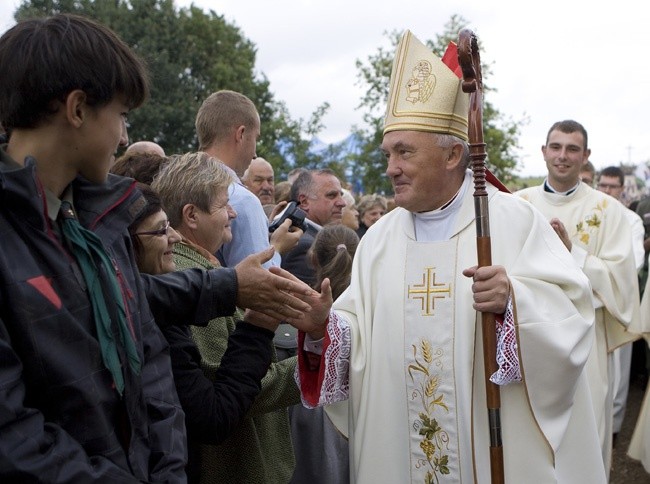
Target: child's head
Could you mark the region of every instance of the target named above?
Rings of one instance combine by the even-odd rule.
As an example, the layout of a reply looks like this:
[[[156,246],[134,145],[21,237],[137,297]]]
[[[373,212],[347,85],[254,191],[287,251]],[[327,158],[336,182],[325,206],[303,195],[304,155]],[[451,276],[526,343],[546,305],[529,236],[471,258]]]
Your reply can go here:
[[[317,234],[310,250],[311,259],[316,271],[316,287],[320,288],[321,283],[326,277],[330,280],[334,300],[349,286],[353,259],[360,239],[353,230],[341,224],[333,224],[323,227]]]
[[[69,93],[78,89],[85,92],[88,105],[100,107],[109,103],[118,94],[123,96],[129,109],[141,105],[148,96],[148,78],[145,66],[134,52],[108,28],[90,19],[75,15],[59,14],[51,17],[21,21],[3,35],[0,40],[0,124],[9,131],[18,128],[35,128],[49,116],[57,112]]]

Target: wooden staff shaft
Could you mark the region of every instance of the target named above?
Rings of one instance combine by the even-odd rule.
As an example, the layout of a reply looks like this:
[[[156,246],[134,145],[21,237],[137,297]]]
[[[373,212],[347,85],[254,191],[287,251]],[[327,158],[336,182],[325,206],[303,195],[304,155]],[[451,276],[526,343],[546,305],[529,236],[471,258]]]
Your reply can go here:
[[[474,196],[477,239],[477,249],[478,267],[491,266],[491,241],[490,237],[488,200],[486,188],[486,146],[483,140],[482,111],[482,82],[477,38],[472,31],[465,29],[460,32],[458,48],[459,62],[463,72],[463,91],[471,94],[468,120],[469,126],[468,130],[470,155],[475,187]],[[503,450],[501,436],[500,407],[500,391],[499,386],[490,381],[490,377],[498,368],[496,357],[497,349],[496,326],[495,315],[491,313],[481,312],[486,394],[490,442],[490,464],[492,484],[504,484]]]

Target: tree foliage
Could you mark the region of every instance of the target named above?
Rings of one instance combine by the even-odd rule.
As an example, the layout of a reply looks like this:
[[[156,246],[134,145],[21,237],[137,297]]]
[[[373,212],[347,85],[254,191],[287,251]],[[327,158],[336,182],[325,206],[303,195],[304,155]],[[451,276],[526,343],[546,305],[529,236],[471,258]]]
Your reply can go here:
[[[292,119],[284,102],[276,99],[264,74],[256,72],[256,47],[236,26],[228,23],[222,15],[193,6],[177,9],[172,0],[24,0],[15,13],[16,20],[62,12],[86,15],[110,27],[148,63],[152,81],[150,101],[130,115],[129,135],[132,140],[152,140],[162,145],[168,153],[180,153],[197,149],[194,120],[201,102],[211,93],[220,89],[230,89],[243,93],[252,99],[260,113],[262,132],[257,154],[266,158],[274,167],[278,180],[294,167],[331,168],[344,180],[349,178],[361,183],[355,187],[366,192],[391,193],[390,181],[384,176],[385,160],[378,148],[382,139],[383,118],[387,99],[392,62],[400,32],[387,33],[391,49],[381,47],[364,62],[357,60],[358,83],[366,87],[358,108],[364,110],[362,127],[354,126],[350,139],[316,151],[313,146],[313,139],[323,128],[322,120],[330,106],[324,101],[307,120]],[[518,147],[519,130],[522,123],[508,120],[488,102],[484,101],[484,136],[487,144],[489,167],[504,181],[509,181],[517,165],[514,152]],[[462,17],[454,15],[445,27],[445,31],[427,43],[438,55],[442,54],[449,40],[455,40],[458,31],[468,24]],[[488,66],[483,66],[484,81],[489,73]],[[490,96],[487,88],[484,99]]]
[[[365,87],[365,92],[358,107],[365,110],[363,118],[366,126],[355,130],[361,141],[361,149],[354,159],[354,173],[361,178],[367,192],[391,193],[390,181],[384,176],[385,164],[384,157],[378,149],[382,139],[383,119],[388,97],[389,82],[394,54],[402,32],[385,32],[392,48],[388,50],[381,47],[364,62],[357,59],[356,63],[358,84]],[[484,96],[483,119],[484,139],[487,145],[488,165],[491,171],[505,182],[510,181],[517,166],[515,153],[518,148],[518,137],[525,120],[517,122],[508,119],[486,100],[489,96],[490,89],[486,87]],[[454,14],[445,26],[445,31],[425,43],[441,58],[450,41],[457,41],[457,33],[469,23],[460,16]],[[482,65],[483,82],[490,74],[489,66]]]
[[[288,172],[293,165],[314,163],[306,147],[311,139],[322,127],[320,120],[330,106],[325,102],[307,121],[292,119],[284,103],[275,99],[266,76],[255,71],[256,47],[240,30],[214,11],[205,12],[197,7],[176,9],[172,0],[25,0],[14,14],[17,21],[29,17],[51,15],[57,13],[74,13],[91,17],[112,29],[148,63],[151,77],[151,96],[149,102],[129,115],[129,135],[132,140],[151,140],[157,142],[169,153],[181,153],[198,149],[194,121],[198,109],[203,100],[213,92],[222,89],[230,89],[243,93],[253,100],[260,114],[262,130],[257,153],[265,158],[275,167],[277,177]]]

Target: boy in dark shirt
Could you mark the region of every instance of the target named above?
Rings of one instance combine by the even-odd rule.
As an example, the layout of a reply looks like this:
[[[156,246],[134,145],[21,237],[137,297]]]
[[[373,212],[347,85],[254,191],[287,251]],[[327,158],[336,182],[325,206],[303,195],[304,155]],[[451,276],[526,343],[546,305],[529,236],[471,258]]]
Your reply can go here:
[[[308,306],[293,295],[310,293],[307,287],[262,269],[259,263],[271,257],[272,252],[259,254],[231,270],[176,273],[152,279],[139,275],[127,228],[145,203],[133,180],[108,174],[117,147],[127,144],[126,118],[129,110],[142,104],[148,95],[147,73],[141,61],[112,31],[93,21],[79,16],[59,14],[52,17],[22,21],[0,37],[0,124],[7,130],[8,142],[0,147],[0,482],[185,482],[185,428],[172,377],[167,346],[153,319],[162,325],[178,321],[197,323],[234,312],[235,304],[262,310],[275,317],[293,317]]]

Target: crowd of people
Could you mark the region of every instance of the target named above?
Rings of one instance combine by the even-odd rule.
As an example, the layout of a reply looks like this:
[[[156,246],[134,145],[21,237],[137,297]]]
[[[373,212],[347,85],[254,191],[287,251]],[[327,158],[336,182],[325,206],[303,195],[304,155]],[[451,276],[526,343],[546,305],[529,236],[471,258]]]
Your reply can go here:
[[[624,417],[634,345],[650,333],[650,291],[646,291],[650,233],[644,202],[632,210],[620,202],[624,179],[620,167],[592,168],[586,127],[571,119],[552,124],[541,151],[548,173],[542,185],[510,193],[488,182],[492,265],[477,264],[477,231],[468,135],[469,100],[450,55],[439,58],[406,30],[394,56],[382,144],[393,194],[356,194],[330,168],[296,169],[278,181],[272,165],[256,152],[262,126],[255,104],[242,93],[222,89],[205,98],[196,114],[197,151],[171,155],[151,139],[129,143],[125,116],[147,99],[149,82],[144,62],[108,28],[81,16],[62,14],[20,22],[0,37],[0,122],[4,129],[0,149],[0,482],[162,482],[298,484],[442,482],[489,483],[494,468],[501,468],[507,482],[607,483],[610,474],[612,449]],[[496,315],[496,370],[488,379],[500,391],[499,439],[503,462],[495,464],[493,415],[487,411],[482,313]],[[646,397],[628,454],[650,470],[650,399]]]

